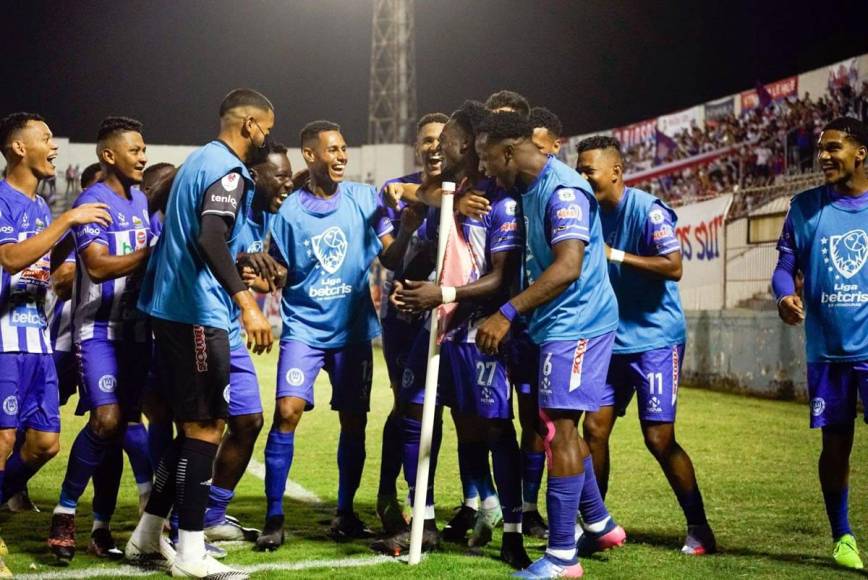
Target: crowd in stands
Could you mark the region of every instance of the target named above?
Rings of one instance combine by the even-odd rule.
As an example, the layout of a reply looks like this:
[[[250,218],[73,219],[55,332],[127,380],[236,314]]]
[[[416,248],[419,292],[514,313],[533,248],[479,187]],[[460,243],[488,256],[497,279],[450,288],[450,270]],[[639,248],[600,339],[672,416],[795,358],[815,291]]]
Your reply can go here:
[[[734,147],[731,151],[716,158],[708,164],[689,167],[635,185],[677,205],[731,191],[773,184],[778,176],[813,171],[815,162],[815,146],[821,127],[838,116],[852,116],[868,122],[868,82],[863,82],[859,90],[847,85],[830,88],[829,92],[816,99],[807,93],[802,99],[795,96],[745,112],[740,116],[730,115],[700,127],[694,126],[674,136],[674,147],[659,148],[653,140],[632,146],[625,153],[627,175],[679,160],[727,147]]]

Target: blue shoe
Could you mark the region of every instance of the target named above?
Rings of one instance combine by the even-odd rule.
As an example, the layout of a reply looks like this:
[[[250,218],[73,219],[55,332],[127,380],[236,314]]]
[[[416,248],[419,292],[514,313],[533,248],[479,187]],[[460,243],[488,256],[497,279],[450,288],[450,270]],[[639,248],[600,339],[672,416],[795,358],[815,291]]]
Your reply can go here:
[[[576,561],[576,564],[567,564],[548,555],[544,555],[543,557],[535,561],[527,568],[513,574],[513,577],[531,579],[570,578],[577,578],[583,576],[583,569],[580,562]]]
[[[625,530],[620,526],[610,517],[603,531],[595,533],[583,530],[577,542],[577,554],[580,556],[588,556],[596,552],[604,551],[622,546],[626,541],[627,538]]]

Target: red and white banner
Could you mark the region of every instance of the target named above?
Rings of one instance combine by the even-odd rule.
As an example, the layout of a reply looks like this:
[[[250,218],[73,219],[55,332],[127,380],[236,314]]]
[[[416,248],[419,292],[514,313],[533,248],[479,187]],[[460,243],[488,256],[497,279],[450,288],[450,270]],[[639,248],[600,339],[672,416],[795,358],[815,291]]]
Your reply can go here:
[[[657,125],[657,118],[636,123],[623,127],[617,128],[612,130],[612,134],[621,144],[623,149],[627,149],[640,143],[647,142],[654,142],[655,140]]]
[[[794,76],[779,80],[764,86],[773,100],[778,100],[786,98],[790,96],[798,95],[798,76]],[[756,90],[749,90],[741,93],[740,97],[741,101],[741,111],[751,110],[760,106],[760,98]]]
[[[683,273],[679,286],[683,307],[687,310],[715,310],[724,308],[725,261],[724,250],[726,246],[725,233],[725,218],[732,199],[732,194],[726,194],[707,201],[687,205],[677,208],[678,219],[676,226],[676,234],[681,242]]]
[[[721,156],[730,152],[735,148],[732,146],[722,148],[687,158],[660,165],[654,166],[648,169],[624,175],[624,180],[627,185],[634,185],[652,179],[663,177],[669,174],[682,171],[689,168],[708,164]]]
[[[857,88],[859,79],[859,58],[854,57],[829,66],[828,69],[828,87],[841,87],[845,85],[849,85],[854,88]]]
[[[674,113],[662,116],[658,118],[657,126],[662,133],[670,137],[674,137],[683,131],[688,130],[695,126],[700,128],[704,128],[704,107],[700,105]]]

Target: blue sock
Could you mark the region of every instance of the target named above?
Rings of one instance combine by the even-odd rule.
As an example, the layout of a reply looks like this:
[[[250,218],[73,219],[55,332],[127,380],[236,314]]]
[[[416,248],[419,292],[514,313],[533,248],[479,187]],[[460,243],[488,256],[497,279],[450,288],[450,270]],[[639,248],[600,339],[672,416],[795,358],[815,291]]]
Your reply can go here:
[[[154,422],[148,424],[148,451],[151,461],[152,470],[156,471],[162,457],[173,441],[173,426],[171,422],[161,423],[163,422]]]
[[[222,488],[212,484],[210,489],[208,506],[205,515],[204,526],[207,528],[222,523],[225,519],[227,507],[234,496],[234,491]]]
[[[66,474],[61,488],[60,505],[70,508],[75,508],[79,499],[86,487],[98,465],[103,461],[107,450],[111,447],[112,441],[99,438],[89,425],[85,425],[76,438],[72,446],[67,466]]]
[[[364,434],[361,435],[341,432],[337,452],[337,460],[339,476],[337,511],[341,513],[351,513],[353,509],[353,501],[360,484],[366,458],[365,441]]]
[[[687,520],[687,525],[707,525],[707,520],[704,508],[703,499],[698,486],[686,494],[676,496]]]
[[[583,459],[584,467],[584,481],[580,499],[579,510],[584,524],[589,525],[598,523],[604,520],[610,516],[600,492],[593,468],[592,456],[590,454]]]
[[[265,480],[265,489],[267,501],[267,517],[283,515],[283,507],[282,503],[288,476],[291,467],[294,451],[294,432],[284,433],[273,429],[268,436],[265,452],[266,475]]]
[[[833,541],[844,535],[852,533],[848,519],[848,488],[845,488],[839,492],[823,492],[824,499],[826,510],[831,527]]]
[[[523,501],[532,504],[537,504],[541,485],[545,462],[545,452],[533,452],[521,451],[522,467],[522,481]]]
[[[95,521],[109,522],[116,508],[123,468],[123,453],[120,442],[116,443],[107,449],[100,464],[95,469],[92,477],[94,490],[92,503]],[[61,502],[63,506],[63,493]]]
[[[458,442],[458,454],[459,474],[463,490],[463,495],[465,500],[479,497],[476,480],[480,477],[474,468],[478,464],[473,455],[473,446],[476,444]]]
[[[407,417],[402,417],[403,461],[404,473],[409,489],[409,497],[411,506],[415,498],[415,488],[417,484],[417,472],[422,425],[420,421]],[[426,493],[426,506],[434,506],[434,479],[436,471],[436,453],[439,449],[437,431],[443,431],[435,428],[435,435],[432,442],[432,455],[429,467],[429,482]]]
[[[378,491],[379,496],[397,496],[396,482],[401,470],[402,451],[400,419],[394,411],[388,416],[383,429],[383,435],[381,453],[380,477]]]
[[[169,517],[170,527],[169,538],[173,543],[177,544],[179,535],[179,516],[177,510],[173,508]]]
[[[548,549],[572,551],[574,555],[568,564],[573,565],[576,561],[575,555],[576,541],[575,537],[576,515],[579,507],[580,491],[583,487],[585,474],[577,474],[579,475],[558,477],[549,475],[547,481],[547,491],[546,495],[548,523],[549,527]]]
[[[521,453],[516,439],[514,430],[509,429],[504,431],[498,440],[491,445],[493,469],[503,513],[503,524],[519,524],[522,520],[522,495],[520,462],[521,464]],[[516,532],[518,529],[508,529],[504,527],[505,532]]]
[[[498,495],[495,487],[489,462],[489,452],[487,444],[479,443],[480,446],[483,451],[480,455],[479,459],[480,463],[480,477],[477,481],[476,484],[479,495],[481,501],[492,496]],[[519,474],[520,465],[516,463],[516,473]]]
[[[2,496],[4,502],[16,494],[24,490],[28,482],[38,470],[38,468],[27,463],[21,458],[20,448],[16,451],[14,451],[7,461]]]
[[[139,423],[134,423],[127,426],[123,442],[123,448],[129,458],[130,464],[133,470],[134,478],[137,484],[150,483],[153,478],[153,470],[148,447],[149,439],[149,435],[147,430],[143,424]]]

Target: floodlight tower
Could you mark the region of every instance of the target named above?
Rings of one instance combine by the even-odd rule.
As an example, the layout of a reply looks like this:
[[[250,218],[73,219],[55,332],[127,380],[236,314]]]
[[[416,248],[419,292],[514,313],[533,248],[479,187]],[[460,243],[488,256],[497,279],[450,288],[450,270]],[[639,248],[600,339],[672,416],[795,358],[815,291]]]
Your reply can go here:
[[[414,137],[414,124],[416,120],[416,88],[414,22],[414,0],[375,0],[373,12],[370,81],[368,142],[372,144],[391,143],[411,144]]]

